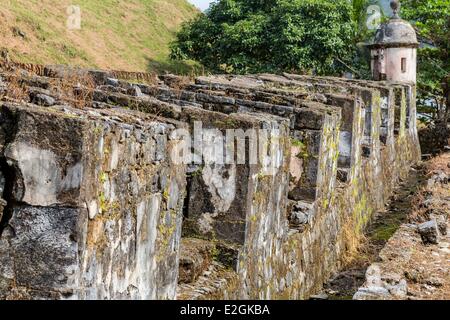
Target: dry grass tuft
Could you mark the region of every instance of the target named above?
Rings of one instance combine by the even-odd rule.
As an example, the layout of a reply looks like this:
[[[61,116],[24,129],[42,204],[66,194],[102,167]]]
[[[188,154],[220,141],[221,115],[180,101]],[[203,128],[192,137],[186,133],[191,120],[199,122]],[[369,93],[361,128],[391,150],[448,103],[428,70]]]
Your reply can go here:
[[[343,266],[346,267],[356,264],[357,265],[365,263],[369,259],[367,247],[368,241],[367,237],[365,236],[363,232],[359,231],[355,220],[352,216],[349,216],[344,219],[342,226],[343,238],[343,243],[345,250],[342,260]]]
[[[72,71],[64,74],[63,78],[54,78],[49,81],[49,89],[51,96],[56,97],[59,101],[66,102],[72,106],[78,108],[83,108],[92,104],[93,97],[93,93],[96,87],[95,79],[86,72],[78,71]],[[3,79],[6,84],[6,90],[1,98],[7,100],[26,102],[30,102],[30,94],[29,83],[35,73],[18,68],[2,66],[1,70],[4,71],[3,75]]]
[[[7,84],[6,89],[4,96],[8,99],[19,101],[24,101],[29,102],[29,92],[28,88],[23,80],[23,74],[18,69],[8,74],[8,77],[5,79]]]
[[[182,90],[184,89],[195,81],[195,77],[193,76],[179,76],[173,75],[167,74],[169,75],[165,75],[161,76],[165,83],[173,89],[178,90]]]
[[[416,222],[420,223],[428,221],[431,217],[431,213],[444,210],[450,211],[448,204],[439,199],[445,199],[450,197],[450,188],[448,185],[437,184],[423,187],[414,197],[412,201],[412,211],[408,218],[409,222]],[[443,172],[450,176],[450,153],[446,153],[434,158],[427,162],[426,169],[428,178],[430,178],[434,175]]]
[[[64,101],[77,108],[81,109],[87,107],[91,105],[93,100],[93,93],[96,87],[95,81],[91,75],[90,76],[87,72],[77,71],[66,73],[62,79],[55,79],[53,85],[53,90],[58,94],[60,99]]]

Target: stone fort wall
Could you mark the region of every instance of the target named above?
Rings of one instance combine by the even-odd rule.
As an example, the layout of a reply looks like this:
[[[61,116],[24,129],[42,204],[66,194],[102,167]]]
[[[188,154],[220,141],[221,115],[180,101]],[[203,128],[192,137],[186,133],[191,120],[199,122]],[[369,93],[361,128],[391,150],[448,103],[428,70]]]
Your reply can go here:
[[[415,88],[412,84],[363,81],[293,75],[206,76],[190,79],[170,75],[155,77],[108,71],[76,70],[52,66],[29,69],[22,65],[1,72],[0,147],[0,189],[2,193],[0,233],[0,298],[59,299],[304,299],[317,292],[323,284],[343,263],[374,214],[384,208],[398,182],[408,174],[410,166],[421,159],[416,124]],[[234,149],[240,142],[247,156],[245,161],[213,161],[221,149]],[[90,86],[81,83],[67,85],[67,75],[74,72],[93,79]],[[191,162],[176,161],[179,150],[194,150]],[[66,90],[85,98],[81,107],[67,99]],[[254,149],[246,132],[256,132],[257,140],[265,142]],[[226,143],[226,134],[231,130],[245,134]],[[249,161],[255,149],[263,161]],[[18,86],[22,92],[20,99],[14,94]],[[198,124],[207,130],[198,136]]]

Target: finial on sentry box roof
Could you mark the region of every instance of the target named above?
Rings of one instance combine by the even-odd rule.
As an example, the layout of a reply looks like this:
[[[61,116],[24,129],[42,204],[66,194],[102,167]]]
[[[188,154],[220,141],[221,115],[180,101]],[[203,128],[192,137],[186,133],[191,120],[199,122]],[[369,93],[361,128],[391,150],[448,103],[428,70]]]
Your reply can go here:
[[[399,13],[401,5],[401,4],[399,0],[392,0],[390,3],[390,5],[393,11],[393,15],[392,18],[397,19],[399,19],[400,18]]]

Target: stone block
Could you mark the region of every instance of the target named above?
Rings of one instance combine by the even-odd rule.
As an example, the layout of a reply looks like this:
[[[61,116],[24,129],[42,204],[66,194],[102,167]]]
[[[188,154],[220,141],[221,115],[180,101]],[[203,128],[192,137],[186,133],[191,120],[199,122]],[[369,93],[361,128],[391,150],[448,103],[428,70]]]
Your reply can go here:
[[[214,246],[211,242],[198,239],[188,238],[182,238],[180,245],[180,252],[179,275],[178,283],[191,283],[197,280],[200,275],[211,265]]]
[[[415,160],[417,131],[413,120],[415,116],[414,88],[409,85],[346,80],[337,78],[288,75],[211,76],[197,78],[194,84],[185,78],[167,75],[148,84],[134,84],[118,79],[148,79],[149,75],[97,70],[83,71],[60,67],[48,67],[52,79],[36,76],[25,78],[24,82],[38,93],[47,95],[57,88],[59,81],[72,72],[91,75],[97,85],[83,110],[56,101],[50,108],[25,104],[4,104],[0,113],[0,172],[4,173],[5,183],[0,179],[0,188],[5,199],[0,244],[0,297],[56,299],[174,299],[178,280],[189,293],[180,296],[193,298],[230,297],[249,299],[306,298],[330,276],[345,252],[346,243],[341,231],[343,218],[355,217],[354,224],[363,226],[389,195],[397,179],[396,171],[405,172]],[[229,129],[264,129],[272,134],[279,133],[280,143],[262,155],[263,162],[230,164],[211,162],[219,144],[217,138],[206,133],[206,158],[199,158],[195,137],[192,144],[199,162],[191,165],[188,172],[185,163],[175,163],[172,152],[183,142],[173,131],[181,127],[190,134],[195,132],[196,122],[202,122],[204,129],[224,133]],[[406,289],[402,280],[386,283],[379,278],[361,291],[354,298],[390,298],[405,295]],[[30,264],[15,275],[14,259]],[[34,239],[41,237],[54,252],[47,253]],[[181,233],[208,240],[181,239]],[[26,254],[34,249],[39,266]],[[222,278],[224,266],[229,268],[227,276]],[[396,94],[398,113],[394,108]],[[245,145],[247,155],[251,146]],[[208,245],[214,242],[215,250]]]
[[[79,259],[79,249],[78,242],[81,235],[79,227],[81,218],[87,216],[78,209],[55,207],[54,208],[24,206],[15,208],[8,226],[14,232],[6,232],[1,239],[6,243],[2,249],[2,253],[10,255],[11,259],[2,260],[2,272],[0,278],[9,279],[14,282],[14,286],[31,291],[59,293],[59,298],[70,297],[78,287],[78,279],[80,270]],[[7,298],[6,294],[3,298]]]
[[[0,253],[0,293],[5,297],[21,297],[29,299],[170,299],[175,297],[178,271],[178,245],[181,235],[182,211],[186,186],[184,165],[172,163],[169,154],[178,141],[168,139],[177,122],[158,123],[151,116],[128,110],[104,110],[99,112],[88,109],[77,109],[66,106],[53,106],[53,110],[35,105],[4,103],[1,108],[1,122],[4,147],[0,156],[4,160],[1,170],[5,179],[7,216],[2,222]],[[152,153],[152,140],[156,140],[165,149],[159,160],[146,156]],[[167,139],[158,139],[165,134]]]
[[[438,225],[436,221],[437,220],[432,220],[419,225],[418,230],[421,236],[422,240],[424,244],[438,244],[439,240],[439,234]]]

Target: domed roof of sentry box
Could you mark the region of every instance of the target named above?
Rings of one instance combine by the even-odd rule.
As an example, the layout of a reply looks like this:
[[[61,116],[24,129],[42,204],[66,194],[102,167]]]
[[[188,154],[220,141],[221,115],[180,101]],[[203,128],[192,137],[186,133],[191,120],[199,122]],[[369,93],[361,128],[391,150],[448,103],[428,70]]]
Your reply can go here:
[[[387,22],[382,24],[375,34],[374,42],[369,46],[372,47],[416,47],[419,45],[416,33],[414,29],[411,24],[403,20],[399,17],[398,13],[400,6],[399,2],[396,0],[391,1],[391,7],[394,13],[391,19]]]

